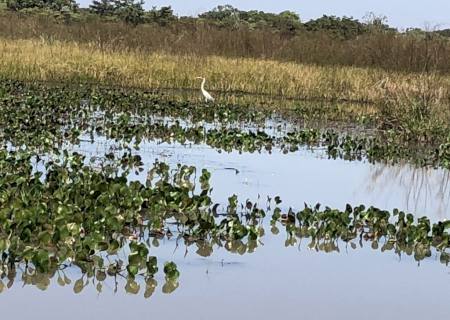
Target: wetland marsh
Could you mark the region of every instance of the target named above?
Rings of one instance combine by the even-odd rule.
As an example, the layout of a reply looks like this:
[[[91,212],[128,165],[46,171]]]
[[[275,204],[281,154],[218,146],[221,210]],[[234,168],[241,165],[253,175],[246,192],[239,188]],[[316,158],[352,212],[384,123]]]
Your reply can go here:
[[[328,16],[306,23],[293,13],[270,14],[240,11],[226,6],[196,18],[176,17],[165,7],[144,13],[139,23],[124,19],[122,10],[105,16],[94,8],[60,12],[17,9],[33,2],[9,1],[0,12],[0,304],[4,317],[59,319],[183,318],[188,319],[273,319],[281,317],[315,319],[448,319],[450,278],[450,101],[448,60],[449,44],[445,31],[397,31],[375,17],[367,22]],[[215,21],[221,9],[244,21]]]
[[[449,311],[444,308],[449,274],[448,172],[446,142],[436,145],[412,143],[399,134],[382,132],[371,123],[354,125],[334,123],[325,129],[306,112],[281,112],[258,107],[218,104],[214,107],[196,102],[171,100],[160,93],[84,87],[75,90],[69,87],[11,81],[2,81],[0,179],[0,247],[2,251],[0,288],[2,303],[13,306],[20,300],[31,308],[15,308],[14,315],[24,317],[39,314],[53,319],[63,312],[68,319],[87,317],[93,312],[114,318],[124,316],[165,315],[171,318],[191,314],[203,320],[220,308],[218,319],[228,318],[237,311],[242,316],[274,317],[281,313],[294,316],[299,314],[318,319],[335,315],[358,318],[358,311],[348,315],[348,308],[356,303],[364,309],[381,302],[392,307],[391,299],[398,299],[397,307],[414,320],[428,313],[440,318]],[[372,317],[376,319],[394,311],[388,308]],[[51,302],[55,305],[50,313],[42,308]],[[429,304],[440,306],[430,312]],[[85,307],[73,308],[74,304],[82,303]]]

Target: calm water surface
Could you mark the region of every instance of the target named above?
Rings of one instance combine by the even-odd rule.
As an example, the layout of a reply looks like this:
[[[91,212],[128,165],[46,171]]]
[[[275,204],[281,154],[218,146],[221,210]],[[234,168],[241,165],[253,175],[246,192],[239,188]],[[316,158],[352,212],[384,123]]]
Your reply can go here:
[[[156,159],[175,165],[179,163],[209,169],[212,174],[213,197],[216,202],[226,202],[227,198],[235,192],[243,202],[247,199],[256,200],[259,196],[265,200],[267,196],[273,197],[279,194],[285,206],[301,209],[305,203],[310,204],[320,203],[335,208],[345,208],[345,204],[373,206],[388,210],[398,208],[422,216],[426,215],[434,220],[450,219],[449,207],[450,203],[449,171],[445,170],[426,168],[416,168],[408,164],[389,165],[380,163],[372,164],[362,161],[349,161],[328,159],[324,152],[317,150],[313,151],[305,149],[299,152],[286,154],[276,151],[272,153],[220,153],[206,146],[181,146],[177,144],[147,142],[140,145],[140,150],[135,152],[141,155],[146,166],[150,168]],[[115,143],[106,140],[92,144],[88,142],[83,143],[76,149],[90,157],[108,152]],[[132,179],[145,180],[145,172],[139,176],[132,177]]]
[[[410,257],[371,249],[368,243],[355,250],[341,244],[340,253],[320,253],[307,249],[307,242],[285,248],[285,234],[273,235],[266,227],[266,235],[254,253],[242,255],[229,253],[224,249],[216,249],[210,257],[203,258],[196,254],[195,245],[186,249],[184,245],[176,246],[175,239],[160,241],[159,246],[150,249],[151,254],[158,256],[159,261],[174,260],[181,273],[179,288],[170,295],[160,292],[164,281],[159,273],[156,279],[159,284],[153,296],[148,299],[143,298],[143,287],[136,296],[124,291],[125,282],[119,279],[119,290],[114,293],[114,284],[105,285],[101,294],[97,293],[94,285],[89,285],[79,294],[74,294],[72,288],[58,286],[55,278],[46,292],[30,286],[22,287],[20,280],[0,295],[3,317],[18,319],[32,318],[41,319],[176,319],[274,319],[282,317],[299,319],[450,319],[450,268],[439,263],[434,256],[418,264]],[[388,165],[325,159],[324,153],[305,150],[298,153],[284,155],[277,152],[257,154],[221,153],[204,146],[187,147],[178,145],[143,143],[140,152],[147,167],[158,159],[174,164],[181,163],[209,169],[212,173],[213,199],[223,204],[232,193],[238,194],[241,201],[247,199],[256,200],[259,195],[264,203],[266,196],[281,196],[285,207],[302,208],[304,202],[311,204],[318,202],[331,207],[344,208],[346,203],[372,205],[385,209],[399,208],[420,216],[426,215],[434,220],[442,220],[449,217],[448,171],[416,168],[406,165]],[[95,144],[83,143],[77,149],[89,155],[104,153],[112,144],[104,140]],[[73,282],[81,276],[74,268],[66,271]]]

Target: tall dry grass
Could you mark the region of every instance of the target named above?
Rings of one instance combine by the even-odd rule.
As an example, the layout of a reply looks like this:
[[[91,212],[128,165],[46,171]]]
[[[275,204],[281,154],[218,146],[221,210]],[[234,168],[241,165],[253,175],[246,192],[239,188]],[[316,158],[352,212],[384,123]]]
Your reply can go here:
[[[135,50],[150,53],[163,51],[170,54],[205,56],[215,55],[224,57],[266,59],[329,66],[349,66],[379,68],[392,71],[411,72],[436,71],[442,73],[450,73],[450,40],[430,34],[426,36],[379,32],[373,32],[345,41],[323,32],[315,32],[299,31],[294,34],[277,33],[270,29],[262,29],[252,30],[244,26],[237,28],[222,28],[194,19],[181,19],[166,26],[147,24],[134,27],[118,22],[106,22],[94,16],[85,15],[82,21],[76,21],[66,24],[51,17],[27,14],[0,12],[0,37],[12,39],[35,39],[40,37],[62,41],[70,41],[82,44],[95,43],[97,47],[103,50]]]
[[[263,95],[315,99],[372,102],[380,102],[396,98],[406,102],[410,99],[423,99],[424,92],[432,95],[433,99],[427,102],[431,105],[448,105],[450,77],[424,74],[391,72],[380,69],[332,66],[322,66],[246,58],[227,58],[216,56],[177,55],[164,53],[148,53],[130,50],[123,51],[107,50],[98,47],[96,43],[81,44],[44,39],[36,40],[12,40],[0,38],[0,76],[7,78],[61,82],[93,82],[101,84],[146,88],[198,88],[199,83],[195,76],[204,76],[208,79],[207,86],[209,90],[230,95],[241,92]],[[422,86],[427,82],[427,87]]]

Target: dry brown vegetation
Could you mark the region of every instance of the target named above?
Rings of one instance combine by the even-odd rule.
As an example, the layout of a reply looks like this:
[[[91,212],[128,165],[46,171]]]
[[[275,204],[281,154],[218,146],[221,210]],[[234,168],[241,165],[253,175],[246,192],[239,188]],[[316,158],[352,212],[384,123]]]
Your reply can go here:
[[[435,75],[394,73],[379,69],[312,65],[247,58],[227,58],[216,56],[201,57],[194,55],[177,55],[165,53],[145,53],[141,51],[116,51],[99,48],[95,43],[80,44],[69,42],[42,40],[12,40],[0,39],[0,74],[4,77],[26,80],[94,82],[106,84],[146,88],[198,88],[197,75],[207,76],[208,80],[208,87],[213,91],[229,93],[240,92],[274,96],[293,97],[301,99],[317,99],[368,102],[383,102],[387,96],[391,99],[424,99],[424,92],[431,96],[425,99],[428,105],[446,101],[449,95],[448,90],[449,78]]]
[[[134,27],[120,22],[106,22],[94,17],[87,17],[81,22],[63,23],[45,16],[10,13],[3,12],[0,16],[0,37],[12,39],[30,39],[42,37],[62,41],[71,41],[81,44],[94,44],[98,49],[125,51],[130,50],[148,53],[165,51],[164,53],[203,56],[214,55],[233,58],[240,57],[286,61],[308,64],[367,67],[406,72],[425,72],[436,71],[447,74],[450,70],[450,42],[447,38],[432,34],[424,35],[404,34],[392,32],[373,32],[359,36],[353,39],[343,40],[324,32],[314,32],[300,31],[293,34],[286,34],[268,29],[252,30],[243,26],[236,28],[221,28],[200,20],[183,19],[165,26],[154,24],[145,24]]]

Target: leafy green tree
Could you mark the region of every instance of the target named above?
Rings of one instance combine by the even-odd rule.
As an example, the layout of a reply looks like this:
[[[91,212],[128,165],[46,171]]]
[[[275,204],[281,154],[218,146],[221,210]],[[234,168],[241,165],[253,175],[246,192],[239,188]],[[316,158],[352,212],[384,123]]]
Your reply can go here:
[[[114,16],[128,23],[133,25],[137,25],[144,22],[144,16],[145,12],[143,8],[144,0],[94,0],[89,9],[92,13],[97,14],[103,16]]]
[[[78,8],[78,4],[73,0],[7,0],[7,8],[11,10],[17,11],[25,9],[35,9],[33,8],[42,9],[48,9],[58,11],[72,11]]]
[[[450,29],[444,29],[440,30],[434,32],[444,37],[446,37],[450,38]]]
[[[278,14],[270,13],[266,13],[262,11],[253,10],[249,11],[241,11],[230,5],[225,5],[223,6],[218,6],[212,10],[199,15],[199,17],[206,20],[215,21],[218,25],[226,27],[232,26],[245,25],[249,26],[250,28],[269,27],[284,32],[294,32],[301,27],[300,17],[296,13],[289,11],[285,11]]]
[[[229,19],[240,15],[240,11],[236,8],[230,5],[220,5],[210,11],[200,14],[199,17],[204,19],[220,21],[224,21],[229,20]]]
[[[113,16],[116,9],[116,1],[114,0],[94,0],[92,4],[89,7],[90,11],[96,14],[103,16]]]
[[[237,27],[242,24],[241,17],[242,12],[230,5],[219,5],[219,6],[210,11],[200,14],[198,18],[210,21],[221,27],[229,28],[232,27]]]
[[[346,39],[351,39],[368,31],[367,26],[359,21],[350,17],[344,17],[342,18],[334,16],[329,16],[325,15],[320,18],[313,20],[311,20],[304,24],[306,30],[315,32],[320,31],[326,32],[338,37]]]
[[[152,22],[157,23],[162,26],[165,26],[172,22],[176,21],[177,17],[174,15],[173,10],[170,6],[164,6],[159,9],[158,10],[155,6],[150,11],[146,13],[146,21],[148,22]]]
[[[289,11],[284,11],[280,13],[280,14],[272,16],[272,27],[283,32],[285,32],[292,33],[301,28],[301,23],[299,15],[293,12]]]
[[[145,12],[143,8],[144,0],[116,0],[115,4],[116,6],[114,13],[118,16],[124,21],[129,24],[136,25],[140,24],[144,22],[144,14]]]

